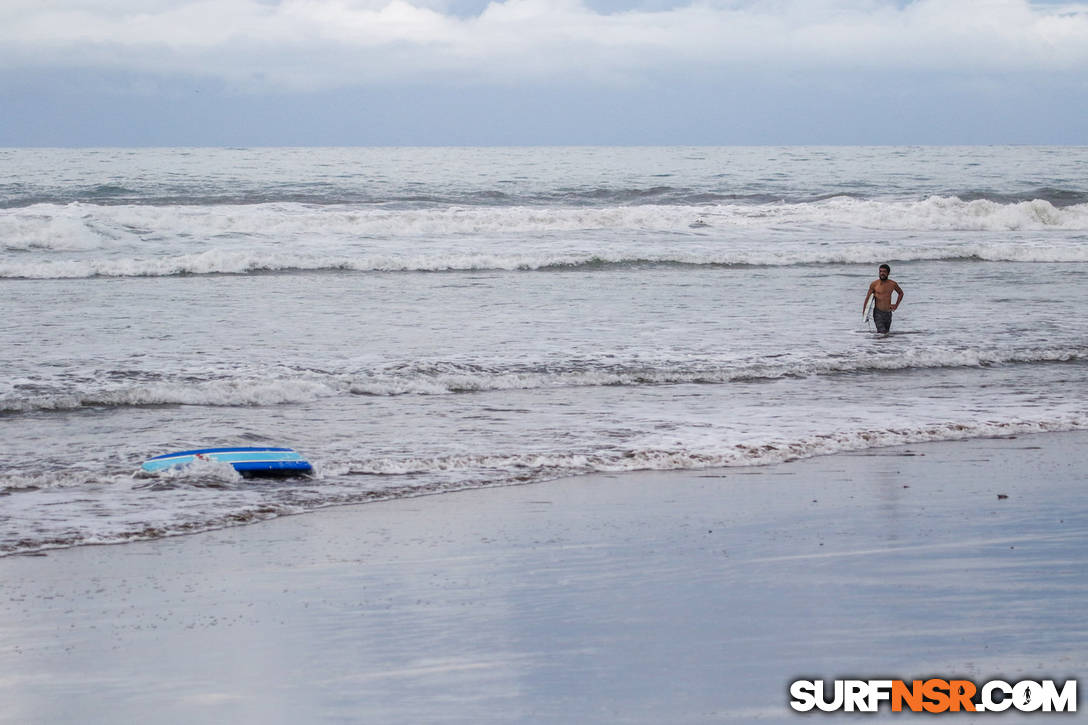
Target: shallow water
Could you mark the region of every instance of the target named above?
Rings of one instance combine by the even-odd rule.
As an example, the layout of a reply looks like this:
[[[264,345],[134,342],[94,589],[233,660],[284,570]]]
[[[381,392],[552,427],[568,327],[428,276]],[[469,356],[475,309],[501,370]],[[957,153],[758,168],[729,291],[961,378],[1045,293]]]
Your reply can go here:
[[[548,479],[581,472],[755,464],[905,442],[1081,428],[1088,424],[1088,323],[1076,314],[1088,277],[1088,190],[1083,183],[1085,149],[1012,148],[972,149],[344,149],[1,151],[11,179],[0,187],[0,279],[7,315],[0,333],[0,424],[5,466],[0,483],[0,552],[164,536],[374,498]],[[267,444],[293,446],[317,466],[313,478],[275,482],[243,481],[222,465],[147,478],[133,474],[147,457],[190,447]],[[889,337],[873,336],[859,315],[865,288],[886,260],[907,295]]]

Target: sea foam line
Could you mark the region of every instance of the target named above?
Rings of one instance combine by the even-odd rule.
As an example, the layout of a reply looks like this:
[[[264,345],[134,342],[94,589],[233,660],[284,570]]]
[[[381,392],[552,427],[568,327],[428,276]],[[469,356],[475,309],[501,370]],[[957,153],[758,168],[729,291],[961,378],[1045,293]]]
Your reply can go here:
[[[688,470],[777,464],[793,460],[918,443],[1088,429],[1088,416],[1066,415],[1047,419],[934,423],[929,425],[874,429],[841,430],[827,433],[815,433],[796,439],[771,439],[722,444],[717,447],[699,447],[645,448],[603,452],[546,452],[442,456],[425,458],[361,457],[348,461],[326,463],[321,469],[325,476],[352,475],[402,476],[459,471],[505,471],[513,475],[506,482],[514,483],[537,479],[539,473],[549,478],[590,473],[625,472],[644,470]]]
[[[1076,240],[1041,242],[931,243],[898,243],[892,253],[885,244],[841,244],[818,247],[765,245],[750,249],[724,243],[721,250],[667,251],[649,254],[623,251],[551,252],[529,251],[520,253],[440,252],[413,255],[379,254],[354,257],[336,255],[288,254],[258,250],[242,251],[213,250],[200,253],[159,258],[9,261],[0,263],[0,279],[86,279],[102,277],[168,277],[202,275],[291,274],[309,272],[424,273],[500,271],[534,272],[621,269],[636,266],[680,266],[703,267],[792,266],[834,264],[870,264],[890,258],[896,261],[981,261],[1035,263],[1088,263],[1088,244]]]
[[[309,372],[271,371],[264,375],[250,370],[233,377],[193,381],[191,372],[184,375],[184,382],[161,379],[151,383],[133,383],[113,386],[57,381],[25,387],[10,383],[0,395],[0,412],[64,411],[92,407],[135,407],[161,405],[187,405],[229,407],[268,406],[303,403],[345,394],[378,396],[441,395],[508,390],[543,390],[557,388],[621,386],[631,387],[676,384],[720,384],[842,374],[893,372],[908,370],[1076,362],[1088,359],[1088,347],[1013,349],[950,349],[934,348],[902,350],[893,355],[866,355],[849,358],[798,359],[786,362],[724,362],[660,360],[651,364],[580,363],[525,366],[482,366],[460,363],[415,363],[355,372]]]

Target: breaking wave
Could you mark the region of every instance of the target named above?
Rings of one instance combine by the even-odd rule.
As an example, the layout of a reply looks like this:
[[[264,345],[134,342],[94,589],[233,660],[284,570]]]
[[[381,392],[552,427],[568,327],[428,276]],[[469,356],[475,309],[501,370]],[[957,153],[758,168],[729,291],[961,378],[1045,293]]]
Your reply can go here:
[[[884,201],[836,197],[813,202],[583,207],[491,206],[396,210],[278,203],[249,206],[191,207],[108,206],[46,204],[0,211],[0,278],[148,277],[217,274],[287,273],[305,271],[414,272],[493,270],[542,270],[641,264],[708,265],[783,265],[837,263],[866,264],[889,257],[888,235],[898,235],[893,250],[895,260],[971,260],[1058,263],[1088,260],[1088,203],[1060,207],[1043,200],[1008,202],[937,197],[916,201]],[[802,243],[782,240],[782,229],[801,234]],[[985,238],[980,232],[1005,233],[997,238]]]

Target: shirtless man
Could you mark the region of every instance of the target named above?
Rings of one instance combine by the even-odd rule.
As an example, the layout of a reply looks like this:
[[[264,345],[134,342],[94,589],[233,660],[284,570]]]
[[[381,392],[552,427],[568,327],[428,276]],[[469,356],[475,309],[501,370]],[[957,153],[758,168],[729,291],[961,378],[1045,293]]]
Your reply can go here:
[[[879,268],[879,278],[871,283],[863,303],[863,314],[868,304],[870,296],[875,297],[875,306],[873,312],[873,319],[878,333],[889,334],[892,317],[892,311],[896,310],[904,297],[904,293],[894,280],[889,279],[890,266],[882,263]],[[896,301],[892,303],[892,295],[894,291],[897,295]]]

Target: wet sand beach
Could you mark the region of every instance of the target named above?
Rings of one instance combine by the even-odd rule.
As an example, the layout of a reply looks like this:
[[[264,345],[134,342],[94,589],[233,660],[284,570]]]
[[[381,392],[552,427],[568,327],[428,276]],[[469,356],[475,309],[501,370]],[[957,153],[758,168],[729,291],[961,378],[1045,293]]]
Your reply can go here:
[[[1088,500],[1084,493],[1088,432],[1072,432],[871,449],[762,467],[591,475],[532,485],[478,490],[332,509],[209,533],[113,546],[92,546],[0,559],[0,723],[285,723],[318,722],[429,723],[679,723],[802,721],[788,706],[788,684],[798,678],[961,676],[975,681],[1078,677],[1088,671],[1088,635],[1083,616],[1088,586]],[[917,719],[887,712],[866,722]]]

